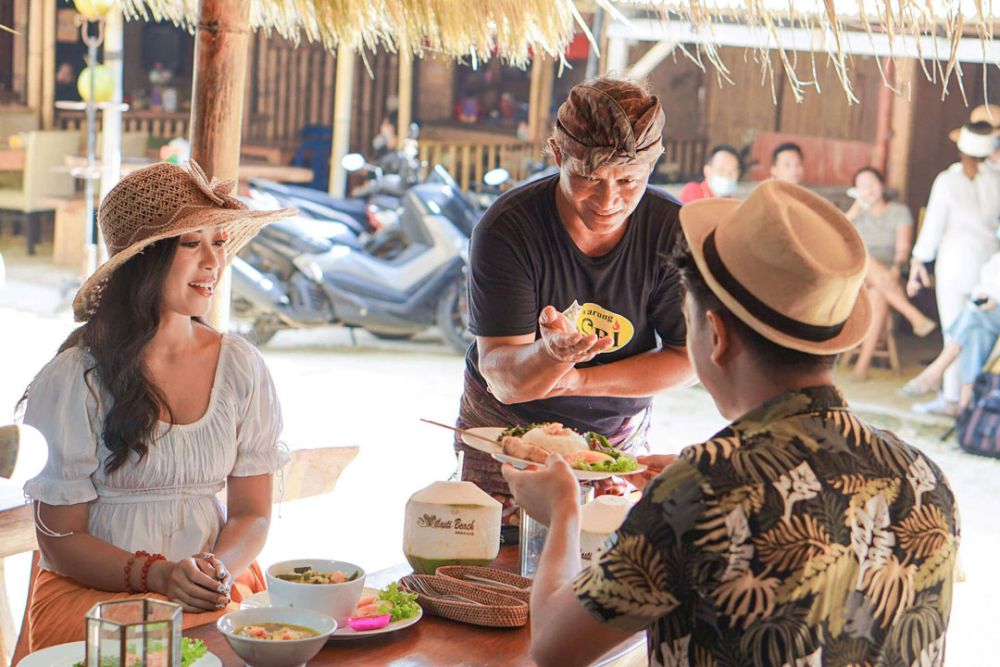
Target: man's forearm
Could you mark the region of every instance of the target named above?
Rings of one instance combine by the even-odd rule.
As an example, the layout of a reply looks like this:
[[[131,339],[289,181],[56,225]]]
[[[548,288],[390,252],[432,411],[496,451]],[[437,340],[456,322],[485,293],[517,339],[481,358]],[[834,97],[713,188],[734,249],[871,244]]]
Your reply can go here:
[[[696,380],[685,348],[667,348],[638,355],[609,364],[577,369],[572,382],[565,389],[565,395],[587,396],[634,397],[647,397],[667,389],[691,385]]]
[[[573,363],[556,361],[546,352],[542,340],[538,339],[532,343],[521,345],[503,345],[481,355],[479,362],[480,372],[486,379],[492,393],[501,403],[510,404],[538,400],[556,395],[561,381],[573,367]]]

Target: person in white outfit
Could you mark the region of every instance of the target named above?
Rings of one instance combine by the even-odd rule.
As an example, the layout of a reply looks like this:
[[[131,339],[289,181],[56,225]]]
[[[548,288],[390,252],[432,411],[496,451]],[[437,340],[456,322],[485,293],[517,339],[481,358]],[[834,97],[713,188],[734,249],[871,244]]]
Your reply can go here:
[[[972,292],[972,298],[948,329],[949,340],[938,357],[917,376],[905,384],[900,391],[903,396],[914,397],[934,391],[941,383],[944,373],[954,363],[961,369],[961,386],[958,407],[960,411],[965,409],[971,402],[975,380],[992,354],[1000,335],[1000,278],[1000,253],[996,253],[982,268],[979,283]]]
[[[930,287],[930,281],[926,263],[935,262],[935,283],[936,299],[942,328],[947,328],[958,317],[977,283],[981,268],[1000,247],[996,234],[1000,217],[1000,173],[984,165],[984,160],[992,155],[997,147],[996,131],[988,122],[968,123],[952,134],[962,158],[939,174],[932,187],[922,226],[913,249],[907,293],[914,297],[921,287]],[[915,411],[957,415],[961,380],[959,367],[953,364],[944,375],[941,393],[931,402],[914,405]]]

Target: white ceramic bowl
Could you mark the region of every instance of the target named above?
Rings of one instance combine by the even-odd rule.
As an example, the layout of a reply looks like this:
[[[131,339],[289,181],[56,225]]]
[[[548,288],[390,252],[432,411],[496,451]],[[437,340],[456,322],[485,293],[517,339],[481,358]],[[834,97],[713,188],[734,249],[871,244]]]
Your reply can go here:
[[[335,619],[311,609],[285,608],[266,608],[246,609],[225,614],[217,622],[217,628],[223,634],[235,653],[249,665],[256,667],[299,667],[315,656],[338,627]],[[282,623],[306,627],[319,632],[317,636],[296,640],[266,640],[237,636],[236,631],[243,626],[264,623]]]
[[[336,620],[341,626],[345,626],[347,620],[353,613],[363,593],[365,578],[365,570],[357,565],[341,561],[318,559],[300,559],[279,562],[272,565],[266,570],[266,579],[272,607],[289,607],[315,610]],[[311,566],[315,571],[324,573],[339,571],[348,575],[360,573],[354,580],[339,584],[307,584],[286,581],[277,577],[278,574],[291,574],[296,567]]]

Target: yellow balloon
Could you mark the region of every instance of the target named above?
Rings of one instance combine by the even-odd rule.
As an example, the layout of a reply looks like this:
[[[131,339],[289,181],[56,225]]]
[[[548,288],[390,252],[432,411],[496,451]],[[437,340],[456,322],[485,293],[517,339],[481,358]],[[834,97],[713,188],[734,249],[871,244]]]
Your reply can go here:
[[[97,21],[106,16],[114,4],[114,0],[74,0],[75,8],[87,21]]]
[[[88,101],[90,94],[90,84],[91,70],[94,70],[94,84],[95,102],[99,103],[104,102],[110,102],[114,94],[114,77],[111,68],[103,64],[99,64],[93,67],[87,67],[82,70],[78,78],[77,85],[77,89],[84,102]]]

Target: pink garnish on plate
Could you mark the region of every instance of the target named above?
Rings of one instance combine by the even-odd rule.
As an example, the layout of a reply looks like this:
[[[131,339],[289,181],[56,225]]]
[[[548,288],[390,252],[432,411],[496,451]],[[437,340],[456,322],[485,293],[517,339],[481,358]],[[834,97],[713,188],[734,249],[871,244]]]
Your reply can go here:
[[[387,626],[391,620],[391,614],[383,614],[383,615],[364,617],[353,617],[348,619],[348,624],[350,628],[358,632],[376,630]]]

